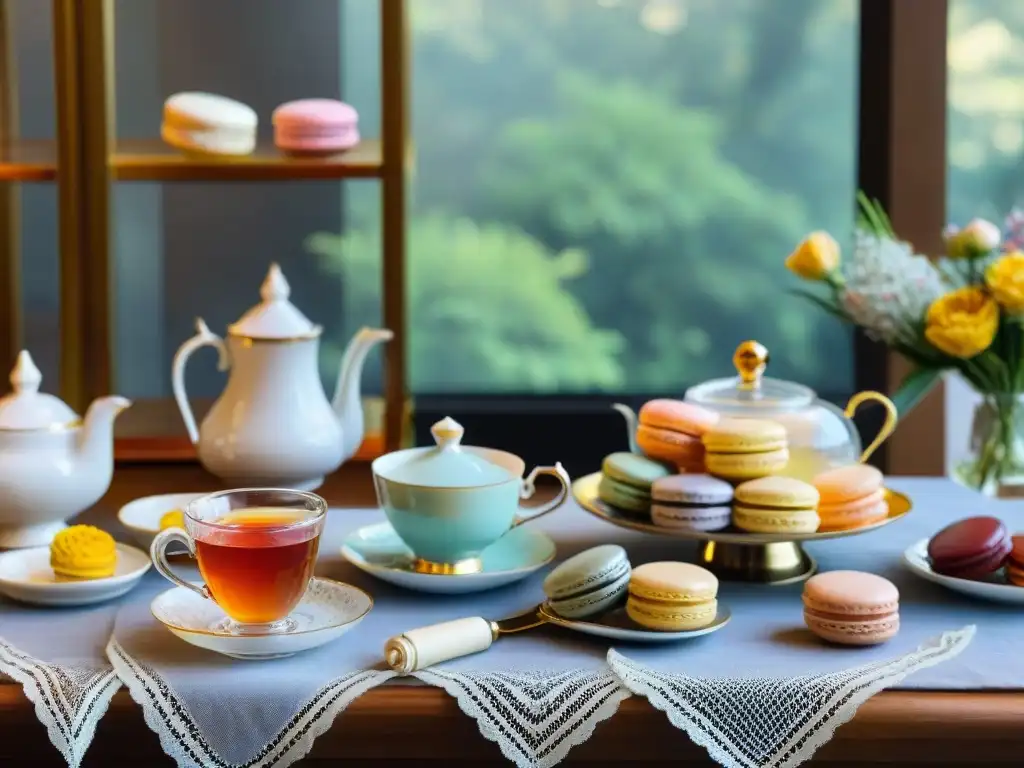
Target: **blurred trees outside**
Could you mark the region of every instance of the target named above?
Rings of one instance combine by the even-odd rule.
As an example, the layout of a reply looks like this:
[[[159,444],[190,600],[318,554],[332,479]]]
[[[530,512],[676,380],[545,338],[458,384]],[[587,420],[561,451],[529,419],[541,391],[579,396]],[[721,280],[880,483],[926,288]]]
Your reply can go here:
[[[414,392],[567,393],[605,391],[678,393],[698,380],[731,375],[734,346],[755,337],[772,351],[771,375],[802,381],[822,392],[843,393],[852,389],[852,336],[846,328],[785,293],[794,280],[781,266],[791,247],[810,229],[826,229],[846,240],[852,230],[856,173],[858,2],[849,0],[412,0],[415,168],[409,222],[410,382]],[[950,218],[1000,217],[1019,197],[1024,129],[1023,3],[1018,0],[952,0],[950,52]],[[344,235],[315,234],[307,245],[343,287],[348,327],[380,317],[378,220],[372,187],[355,195]]]

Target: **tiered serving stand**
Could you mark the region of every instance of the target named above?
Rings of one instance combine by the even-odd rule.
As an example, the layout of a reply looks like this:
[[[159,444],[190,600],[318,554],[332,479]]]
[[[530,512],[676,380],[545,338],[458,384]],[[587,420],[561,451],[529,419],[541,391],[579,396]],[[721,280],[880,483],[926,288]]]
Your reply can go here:
[[[817,571],[817,563],[803,548],[803,543],[854,536],[876,530],[904,517],[912,508],[910,499],[904,495],[886,488],[889,514],[886,520],[853,530],[794,534],[768,534],[743,532],[732,528],[714,532],[684,531],[666,529],[636,515],[616,508],[598,499],[598,489],[601,473],[596,472],[577,479],[573,484],[573,497],[584,510],[607,522],[620,527],[655,535],[700,543],[698,561],[722,579],[779,585],[800,582],[812,576]]]

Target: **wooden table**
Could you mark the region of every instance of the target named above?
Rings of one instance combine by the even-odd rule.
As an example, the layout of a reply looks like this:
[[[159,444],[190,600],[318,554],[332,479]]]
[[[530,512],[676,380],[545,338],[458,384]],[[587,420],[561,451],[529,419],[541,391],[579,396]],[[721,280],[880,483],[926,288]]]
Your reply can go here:
[[[813,764],[859,766],[905,763],[951,766],[1020,765],[1024,748],[1024,693],[884,692],[870,699],[819,753]],[[348,760],[478,765],[507,764],[496,746],[479,735],[476,725],[443,690],[430,687],[384,687],[363,694],[339,716],[330,732],[318,739],[310,756],[299,765],[322,765]],[[711,765],[705,753],[641,698],[627,698],[613,718],[599,726],[590,740],[570,751],[566,764],[680,763]],[[141,711],[123,688],[114,698],[83,764],[84,768],[136,768],[173,765],[161,750],[156,736],[145,725]],[[18,685],[0,682],[0,766],[60,767],[64,765]],[[111,524],[117,509],[127,501],[143,495],[217,488],[215,480],[193,465],[131,465],[118,468],[112,488],[100,503],[81,518],[86,522]],[[367,465],[354,463],[334,476],[321,492],[334,506],[370,506],[375,503]]]

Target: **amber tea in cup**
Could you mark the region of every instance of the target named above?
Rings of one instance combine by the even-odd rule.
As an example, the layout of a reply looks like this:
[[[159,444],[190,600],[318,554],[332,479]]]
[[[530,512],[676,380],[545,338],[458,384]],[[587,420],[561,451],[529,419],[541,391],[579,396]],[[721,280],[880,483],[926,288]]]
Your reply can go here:
[[[246,489],[213,494],[193,501],[185,512],[185,530],[172,528],[160,533],[152,544],[153,560],[159,572],[174,583],[194,590],[217,603],[230,619],[216,628],[239,634],[260,634],[286,632],[294,628],[294,622],[287,618],[303,597],[313,573],[327,505],[320,497],[305,492],[270,489]],[[174,540],[183,543],[196,559],[205,584],[201,588],[181,579],[170,570],[164,556],[165,546]]]

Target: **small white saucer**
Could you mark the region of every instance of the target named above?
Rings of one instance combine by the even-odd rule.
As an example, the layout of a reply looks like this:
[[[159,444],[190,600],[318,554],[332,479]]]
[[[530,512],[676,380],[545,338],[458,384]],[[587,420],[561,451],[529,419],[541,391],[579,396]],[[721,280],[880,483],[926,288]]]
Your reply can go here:
[[[197,492],[159,495],[139,498],[122,507],[118,513],[118,520],[132,535],[138,545],[148,551],[153,539],[160,530],[160,519],[167,513],[176,509],[183,510],[192,501],[206,494]],[[184,548],[176,548],[172,550],[184,552]]]
[[[356,567],[386,582],[408,589],[425,592],[445,594],[462,594],[487,590],[507,585],[525,578],[551,562],[555,555],[555,544],[547,534],[528,525],[516,527],[481,553],[483,570],[477,573],[453,575],[425,574],[410,570],[415,556],[395,532],[390,523],[386,522],[360,528],[346,537],[341,551],[343,556]]]
[[[599,621],[590,621],[567,619],[558,615],[545,603],[539,607],[539,612],[546,622],[586,634],[619,641],[650,643],[671,642],[694,638],[714,632],[725,626],[731,618],[731,611],[719,602],[715,621],[708,626],[696,630],[680,631],[659,631],[642,628],[628,617],[624,607],[617,608],[599,617]]]
[[[1024,606],[1024,588],[1008,583],[1002,573],[992,575],[989,580],[977,581],[948,576],[934,572],[927,554],[928,539],[922,539],[905,550],[903,557],[905,563],[911,571],[920,577],[966,595],[988,601],[1020,605]]]
[[[10,598],[21,602],[49,606],[78,606],[102,602],[122,596],[136,586],[151,566],[148,554],[128,545],[117,543],[118,557],[114,576],[80,581],[58,582],[50,566],[50,547],[40,547],[12,551],[0,554],[0,592]]]
[[[302,600],[290,616],[296,623],[296,629],[278,634],[236,635],[213,627],[226,619],[224,612],[213,602],[184,587],[175,587],[157,596],[150,605],[154,617],[174,634],[192,645],[238,659],[259,660],[282,658],[321,646],[336,639],[357,625],[370,611],[374,602],[367,593],[351,585],[323,578],[314,578]]]

